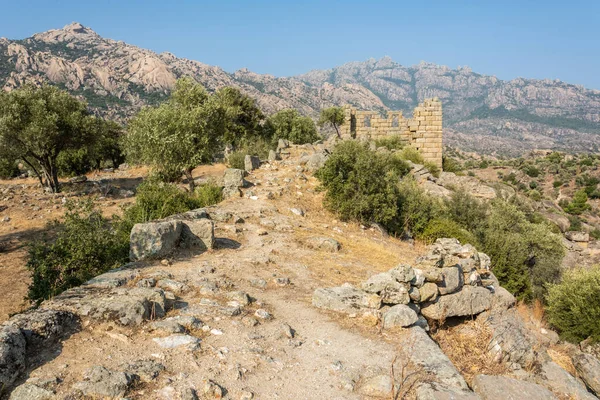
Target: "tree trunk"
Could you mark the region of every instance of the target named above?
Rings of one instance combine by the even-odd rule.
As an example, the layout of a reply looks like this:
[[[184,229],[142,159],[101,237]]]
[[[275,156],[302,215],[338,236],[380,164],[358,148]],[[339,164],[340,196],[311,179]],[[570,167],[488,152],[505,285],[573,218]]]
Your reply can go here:
[[[338,128],[337,124],[334,123],[333,125],[336,131],[338,138],[341,138],[341,135]]]
[[[188,169],[184,169],[184,171],[183,172],[188,182],[189,188],[191,193],[194,193],[195,189],[196,186],[192,175],[192,170],[194,169]]]
[[[45,183],[42,176],[38,170],[37,168],[24,157],[23,160],[33,171],[37,177],[40,182],[42,189],[45,187]]]
[[[54,162],[49,156],[41,161],[41,166],[45,176],[46,177],[47,187],[49,187],[52,193],[60,193],[60,186],[57,174],[58,172]]]

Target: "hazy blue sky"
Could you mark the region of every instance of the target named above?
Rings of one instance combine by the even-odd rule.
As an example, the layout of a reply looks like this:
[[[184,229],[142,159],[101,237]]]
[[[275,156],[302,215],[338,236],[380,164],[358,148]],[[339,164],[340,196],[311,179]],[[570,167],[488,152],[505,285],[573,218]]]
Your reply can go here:
[[[314,69],[330,68],[347,62],[390,56],[402,65],[413,65],[423,60],[453,67],[469,65],[474,71],[507,79],[518,77],[558,79],[600,89],[600,0],[546,0],[406,1],[249,1],[204,1],[108,0],[102,1],[74,0],[0,0],[1,19],[0,36],[11,38],[24,38],[36,33],[77,21],[90,27],[103,36],[123,41],[159,52],[169,51],[180,57],[193,59],[232,71],[245,67],[256,72],[285,76],[299,74]]]

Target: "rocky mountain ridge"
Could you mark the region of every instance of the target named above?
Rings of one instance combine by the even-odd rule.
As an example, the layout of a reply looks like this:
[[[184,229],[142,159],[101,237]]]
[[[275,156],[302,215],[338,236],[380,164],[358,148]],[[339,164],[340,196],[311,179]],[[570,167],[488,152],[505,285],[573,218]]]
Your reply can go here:
[[[79,23],[73,23],[62,28],[36,34],[24,40],[0,39],[0,86],[9,91],[28,82],[38,83],[47,82],[58,85],[87,100],[92,108],[113,118],[124,120],[142,106],[156,104],[165,99],[179,76],[192,76],[211,91],[224,86],[235,86],[256,99],[265,112],[270,113],[283,108],[293,107],[308,115],[316,116],[322,107],[349,103],[359,108],[378,110],[401,109],[408,115],[418,103],[429,97],[438,97],[443,101],[446,144],[486,153],[520,154],[533,148],[551,148],[560,150],[596,152],[600,143],[600,92],[554,80],[536,80],[520,78],[508,81],[475,73],[466,66],[455,69],[425,62],[409,67],[403,66],[388,57],[348,63],[329,70],[315,70],[299,76],[282,78],[254,73],[244,68],[231,74],[218,67],[177,57],[170,53],[158,54],[123,42],[105,38]]]

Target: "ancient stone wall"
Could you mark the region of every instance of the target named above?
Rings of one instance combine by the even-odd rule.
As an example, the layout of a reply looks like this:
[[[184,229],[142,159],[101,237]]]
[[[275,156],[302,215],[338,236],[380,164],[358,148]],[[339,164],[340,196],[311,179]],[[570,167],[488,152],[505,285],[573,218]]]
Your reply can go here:
[[[387,113],[387,119],[375,111],[361,111],[348,105],[344,106],[345,121],[341,128],[342,136],[368,140],[391,136],[399,136],[406,144],[420,151],[426,162],[430,162],[442,168],[442,104],[438,98],[426,100],[414,109],[413,118],[404,118],[402,111],[391,111]]]

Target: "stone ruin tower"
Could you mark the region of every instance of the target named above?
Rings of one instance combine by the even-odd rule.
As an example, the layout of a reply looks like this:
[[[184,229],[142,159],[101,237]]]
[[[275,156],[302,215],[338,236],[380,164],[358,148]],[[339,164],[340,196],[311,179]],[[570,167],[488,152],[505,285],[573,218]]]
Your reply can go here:
[[[345,123],[340,128],[341,137],[349,137],[358,139],[369,140],[392,136],[399,136],[406,146],[412,147],[419,151],[426,162],[430,162],[442,169],[442,102],[437,98],[426,99],[414,109],[413,118],[404,118],[401,111],[389,111],[386,118],[382,117],[377,111],[365,111],[359,110],[349,105],[344,106]]]

